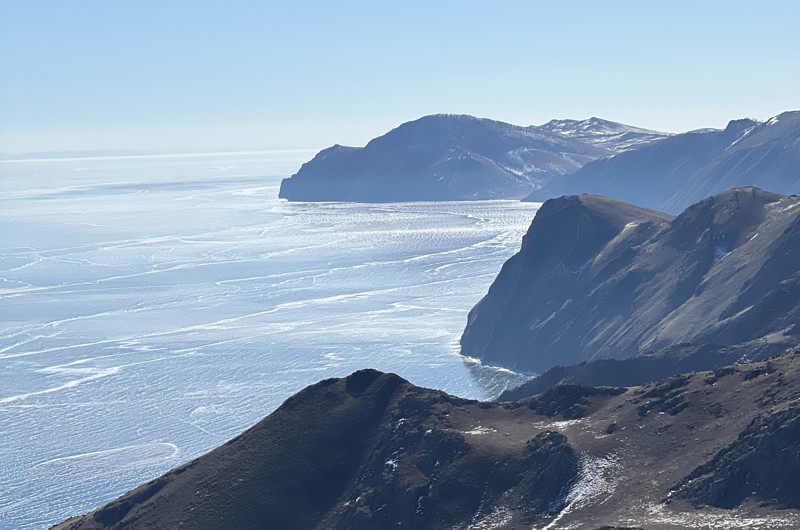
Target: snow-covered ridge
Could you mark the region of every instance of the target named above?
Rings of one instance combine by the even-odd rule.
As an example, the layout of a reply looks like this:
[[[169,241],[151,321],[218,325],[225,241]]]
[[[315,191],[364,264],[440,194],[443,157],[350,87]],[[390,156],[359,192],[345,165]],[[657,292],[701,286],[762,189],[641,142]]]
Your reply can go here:
[[[582,120],[566,119],[554,119],[538,127],[549,132],[558,134],[587,143],[596,147],[606,149],[615,153],[629,150],[670,136],[669,134],[619,123],[595,117]]]

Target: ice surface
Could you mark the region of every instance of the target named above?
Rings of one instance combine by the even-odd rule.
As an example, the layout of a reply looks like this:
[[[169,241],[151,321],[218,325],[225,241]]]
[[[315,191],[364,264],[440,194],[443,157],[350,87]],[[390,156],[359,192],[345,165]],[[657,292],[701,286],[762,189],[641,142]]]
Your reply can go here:
[[[268,177],[274,158],[229,155],[218,157],[120,158],[16,162],[0,161],[0,443],[0,529],[41,528],[94,508],[143,482],[224,442],[275,409],[286,397],[321,378],[343,376],[366,366],[397,373],[415,383],[471,398],[485,398],[502,390],[517,375],[466,362],[455,353],[468,310],[482,297],[504,261],[517,249],[538,205],[511,201],[389,204],[291,203],[276,200],[280,178]]]

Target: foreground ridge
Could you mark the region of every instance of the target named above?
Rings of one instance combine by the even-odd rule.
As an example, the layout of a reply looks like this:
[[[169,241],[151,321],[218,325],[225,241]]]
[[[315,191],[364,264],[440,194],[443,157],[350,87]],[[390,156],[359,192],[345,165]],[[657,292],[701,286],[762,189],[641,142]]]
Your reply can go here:
[[[225,528],[414,528],[423,529],[602,528],[797,528],[800,524],[800,499],[797,495],[800,465],[795,436],[800,415],[800,355],[797,351],[762,362],[673,377],[649,385],[629,388],[561,386],[529,399],[506,403],[480,403],[413,386],[397,376],[366,369],[343,379],[328,379],[299,392],[261,422],[221,447],[134,490],[94,512],[62,523],[56,529]]]

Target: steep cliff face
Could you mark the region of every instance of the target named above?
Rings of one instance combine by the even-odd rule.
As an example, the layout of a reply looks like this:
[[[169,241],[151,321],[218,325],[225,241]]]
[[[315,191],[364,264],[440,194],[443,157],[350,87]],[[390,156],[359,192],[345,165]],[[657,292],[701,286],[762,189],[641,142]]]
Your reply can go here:
[[[634,388],[594,388],[565,384],[529,399],[508,403],[480,403],[413,386],[398,377],[365,369],[343,379],[326,380],[300,392],[260,423],[219,448],[127,494],[92,513],[62,523],[57,530],[133,530],[159,528],[230,529],[355,529],[396,528],[456,530],[542,528],[644,528],[655,530],[690,528],[756,528],[797,529],[800,524],[797,477],[800,470],[800,453],[796,450],[800,410],[800,354],[787,354],[768,361],[679,376]]]
[[[773,352],[799,342],[800,306],[800,199],[765,192],[755,188],[739,188],[702,200],[676,218],[596,196],[565,197],[545,202],[524,239],[521,251],[506,263],[487,294],[471,312],[461,341],[463,354],[507,367],[542,372],[554,367],[599,359],[624,359],[683,343],[730,345],[759,341],[775,345]]]

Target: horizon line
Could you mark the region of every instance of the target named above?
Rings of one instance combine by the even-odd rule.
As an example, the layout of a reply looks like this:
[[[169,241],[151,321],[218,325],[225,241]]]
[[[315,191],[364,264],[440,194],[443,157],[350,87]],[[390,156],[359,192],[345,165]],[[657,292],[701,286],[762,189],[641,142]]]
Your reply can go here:
[[[248,155],[285,154],[306,154],[319,152],[321,148],[255,150],[233,151],[211,151],[189,152],[157,153],[150,153],[119,155],[101,155],[61,156],[30,158],[26,158],[22,155],[12,155],[20,158],[3,158],[0,154],[0,164],[9,163],[48,162],[107,160],[105,161],[120,160],[145,159],[162,159],[196,157],[233,156]]]

